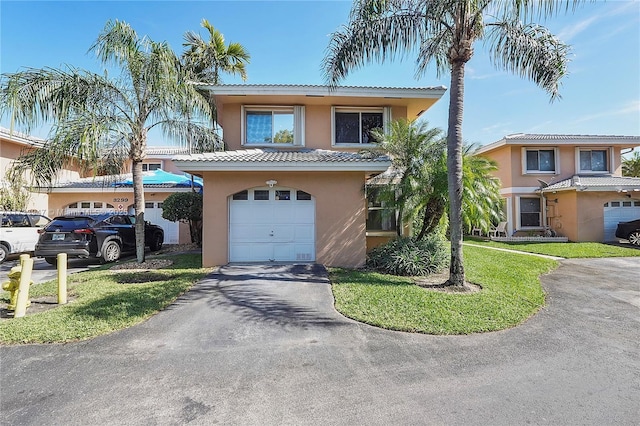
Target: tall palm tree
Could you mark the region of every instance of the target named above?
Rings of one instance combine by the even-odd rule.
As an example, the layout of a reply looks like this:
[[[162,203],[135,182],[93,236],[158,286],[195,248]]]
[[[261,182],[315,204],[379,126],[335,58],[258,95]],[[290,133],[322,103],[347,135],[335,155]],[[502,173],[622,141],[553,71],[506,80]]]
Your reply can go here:
[[[213,27],[207,20],[203,18],[201,25],[209,33],[209,39],[205,40],[197,33],[189,31],[184,35],[184,44],[185,50],[182,56],[184,66],[190,70],[198,81],[216,85],[221,84],[220,72],[238,74],[245,82],[247,78],[246,66],[250,61],[250,53],[239,43],[230,43],[226,46],[224,35]]]
[[[245,82],[247,78],[246,66],[250,61],[250,53],[239,43],[230,43],[226,46],[223,34],[212,26],[207,20],[203,18],[201,25],[209,33],[209,39],[205,40],[197,33],[191,31],[185,32],[183,45],[185,49],[182,54],[181,59],[183,69],[191,75],[193,82],[217,85],[222,83],[220,72],[239,75]],[[209,90],[196,86],[196,90],[210,104],[212,111],[212,126],[217,129],[217,120],[215,104]],[[202,147],[205,151],[208,147]]]
[[[559,81],[566,73],[569,47],[552,35],[547,29],[536,24],[521,22],[533,16],[544,18],[573,7],[584,0],[356,0],[351,11],[348,24],[333,34],[323,63],[326,82],[335,86],[351,71],[371,61],[380,62],[417,51],[417,76],[423,75],[430,62],[435,62],[438,73],[451,72],[449,113],[447,137],[447,160],[451,242],[450,285],[462,286],[464,282],[462,243],[462,126],[465,64],[473,57],[475,43],[482,39],[489,48],[489,54],[496,66],[530,79],[550,94],[552,100],[558,98]]]
[[[45,147],[21,158],[21,166],[32,169],[32,175],[36,183],[45,184],[66,164],[74,162],[97,171],[108,172],[121,171],[127,158],[132,162],[137,262],[144,262],[144,191],[142,177],[142,162],[145,156],[148,132],[157,127],[168,137],[186,143],[190,134],[203,143],[216,140],[214,131],[207,125],[211,116],[211,109],[208,103],[198,94],[180,65],[179,59],[166,42],[159,43],[140,36],[125,22],[108,21],[91,48],[105,67],[114,66],[120,70],[118,78],[110,78],[107,73],[99,74],[70,67],[63,69],[30,69],[2,76],[0,87],[0,107],[10,115],[13,122],[28,129],[43,122],[52,123],[50,137]]]

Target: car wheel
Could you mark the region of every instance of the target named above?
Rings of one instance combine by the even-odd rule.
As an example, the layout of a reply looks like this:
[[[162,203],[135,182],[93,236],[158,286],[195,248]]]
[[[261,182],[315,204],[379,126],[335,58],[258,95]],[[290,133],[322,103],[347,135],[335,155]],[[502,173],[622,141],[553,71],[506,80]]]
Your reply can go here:
[[[162,248],[163,242],[163,236],[160,234],[155,234],[152,239],[152,240],[150,244],[150,250],[153,251],[158,251]]]
[[[6,259],[9,254],[9,250],[8,249],[4,244],[0,244],[0,263],[3,263]]]
[[[640,246],[640,231],[635,231],[630,234],[627,239],[628,239],[631,244],[638,246]]]
[[[103,245],[102,250],[102,260],[106,263],[113,262],[119,259],[121,254],[121,249],[118,243],[114,241],[108,241]]]
[[[45,257],[45,260],[48,264],[56,266],[57,264],[57,258],[55,257]]]

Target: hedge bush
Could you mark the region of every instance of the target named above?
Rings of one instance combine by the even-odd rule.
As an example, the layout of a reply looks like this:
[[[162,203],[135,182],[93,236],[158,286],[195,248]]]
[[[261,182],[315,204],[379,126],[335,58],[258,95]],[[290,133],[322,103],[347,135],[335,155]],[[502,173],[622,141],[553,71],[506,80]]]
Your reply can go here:
[[[445,240],[439,234],[431,234],[419,241],[413,237],[400,237],[374,249],[369,254],[367,260],[367,266],[383,273],[402,276],[422,276],[439,272],[447,267],[449,255]]]

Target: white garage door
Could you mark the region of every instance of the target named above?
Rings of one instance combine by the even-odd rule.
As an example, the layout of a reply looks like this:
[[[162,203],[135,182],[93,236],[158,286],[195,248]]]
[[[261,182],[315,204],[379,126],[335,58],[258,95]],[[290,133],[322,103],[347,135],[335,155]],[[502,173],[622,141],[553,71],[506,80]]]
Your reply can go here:
[[[612,241],[617,240],[615,233],[618,222],[623,222],[640,219],[640,201],[627,200],[625,201],[611,201],[604,204],[604,241]]]
[[[259,188],[238,192],[230,198],[229,227],[229,258],[231,262],[256,262],[279,261],[287,262],[300,261],[315,261],[315,200],[307,192],[284,188]]]
[[[148,221],[163,228],[164,234],[164,244],[178,244],[179,240],[179,223],[166,220],[162,216],[162,202],[145,202],[145,221]]]

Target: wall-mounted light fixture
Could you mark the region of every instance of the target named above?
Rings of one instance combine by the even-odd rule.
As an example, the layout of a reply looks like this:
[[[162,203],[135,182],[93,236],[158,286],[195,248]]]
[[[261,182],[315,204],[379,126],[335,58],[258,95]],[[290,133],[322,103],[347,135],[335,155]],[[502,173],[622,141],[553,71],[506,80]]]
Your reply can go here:
[[[554,198],[556,199],[550,199],[549,201],[553,202],[557,204],[558,202],[558,198]]]
[[[269,180],[265,182],[270,188],[271,188],[278,183],[276,182],[278,181],[271,179],[273,180]]]

